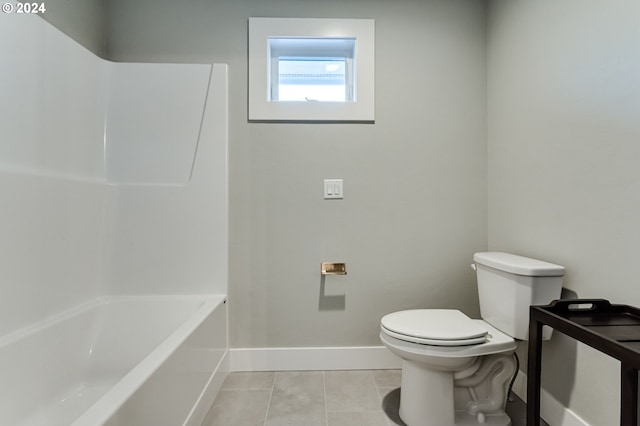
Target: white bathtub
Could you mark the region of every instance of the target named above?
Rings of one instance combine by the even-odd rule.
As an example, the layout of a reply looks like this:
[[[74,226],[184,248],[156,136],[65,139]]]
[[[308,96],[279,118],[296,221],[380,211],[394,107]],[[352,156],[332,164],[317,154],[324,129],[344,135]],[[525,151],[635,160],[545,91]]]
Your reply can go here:
[[[102,298],[62,313],[43,322],[0,338],[0,425],[23,426],[157,426],[200,425],[227,371],[226,297],[221,295],[208,296],[135,296]]]

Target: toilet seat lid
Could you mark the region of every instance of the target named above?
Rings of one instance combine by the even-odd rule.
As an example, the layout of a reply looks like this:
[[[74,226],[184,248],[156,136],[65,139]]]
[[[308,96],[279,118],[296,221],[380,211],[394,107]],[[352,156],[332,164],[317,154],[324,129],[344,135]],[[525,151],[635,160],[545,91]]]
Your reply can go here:
[[[458,310],[444,309],[418,309],[397,312],[386,315],[381,320],[382,327],[388,331],[390,335],[398,338],[425,344],[449,346],[476,344],[486,342],[488,331],[476,322]]]

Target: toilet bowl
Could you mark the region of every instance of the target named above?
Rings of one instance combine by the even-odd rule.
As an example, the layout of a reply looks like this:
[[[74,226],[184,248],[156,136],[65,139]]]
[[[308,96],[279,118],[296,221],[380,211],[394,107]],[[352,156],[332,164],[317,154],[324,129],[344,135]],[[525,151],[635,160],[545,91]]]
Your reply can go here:
[[[507,426],[512,424],[502,408],[508,385],[516,370],[516,364],[512,356],[517,344],[515,340],[482,320],[472,320],[458,310],[425,310],[398,311],[382,318],[380,338],[384,345],[403,360],[400,416],[407,425],[434,426],[473,425],[484,424],[498,426]],[[481,372],[482,362],[490,362],[487,355],[502,354],[510,356],[500,358],[500,363],[486,373]],[[472,382],[470,386],[463,382],[474,376],[483,375],[481,382],[486,382],[492,374],[492,382],[479,393],[475,388],[481,383]],[[454,389],[463,387],[467,392]]]
[[[415,309],[391,313],[381,318],[380,337],[383,344],[403,361],[399,417],[409,426],[469,426],[473,425],[510,426],[511,421],[504,411],[509,385],[517,371],[514,355],[518,340],[527,340],[528,307],[533,304],[546,304],[560,297],[564,267],[507,253],[487,252],[475,254],[473,267],[477,272],[481,319],[472,319],[456,309]]]

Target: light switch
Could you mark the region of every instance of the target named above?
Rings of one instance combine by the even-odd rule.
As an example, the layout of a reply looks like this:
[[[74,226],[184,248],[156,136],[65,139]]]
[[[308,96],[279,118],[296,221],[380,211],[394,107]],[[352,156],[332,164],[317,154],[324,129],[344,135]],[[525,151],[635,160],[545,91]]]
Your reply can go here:
[[[343,199],[343,179],[324,179],[324,199]]]

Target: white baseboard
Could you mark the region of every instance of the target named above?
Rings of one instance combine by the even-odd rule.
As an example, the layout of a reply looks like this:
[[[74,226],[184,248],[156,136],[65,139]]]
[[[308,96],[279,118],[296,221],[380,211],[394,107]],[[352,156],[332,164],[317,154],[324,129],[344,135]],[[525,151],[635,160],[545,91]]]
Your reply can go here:
[[[230,348],[230,371],[283,371],[306,370],[348,370],[371,369],[400,369],[402,364],[401,359],[396,356],[383,346],[373,347],[323,347],[301,348]]]
[[[542,419],[547,422],[550,426],[590,426],[587,422],[582,419],[572,411],[563,405],[549,393],[545,390],[541,388],[540,414]],[[517,376],[512,391],[526,403],[527,385],[527,377],[521,370]]]

